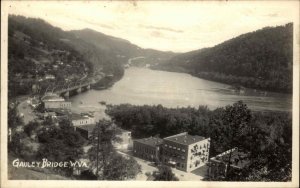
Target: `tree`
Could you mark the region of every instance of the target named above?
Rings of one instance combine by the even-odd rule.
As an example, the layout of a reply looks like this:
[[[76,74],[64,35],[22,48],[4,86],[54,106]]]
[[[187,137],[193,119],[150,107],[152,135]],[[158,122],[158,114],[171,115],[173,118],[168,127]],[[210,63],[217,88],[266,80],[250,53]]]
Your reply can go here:
[[[24,133],[20,132],[16,132],[12,138],[12,141],[10,142],[8,142],[8,151],[11,152],[12,152],[19,156],[22,154],[22,150],[24,149],[24,142],[23,144],[22,139],[26,138],[26,135]]]
[[[154,181],[178,181],[178,179],[172,171],[170,167],[163,165],[162,165],[158,167],[158,171],[153,172]]]
[[[24,123],[22,119],[18,113],[18,112],[17,108],[18,104],[11,104],[13,105],[9,105],[8,110],[8,127],[14,129],[18,127],[18,126],[22,126]]]
[[[211,125],[214,130],[212,135],[212,139],[215,147],[219,144],[219,148],[222,152],[238,147],[239,149],[244,148],[244,144],[240,139],[249,131],[251,131],[251,127],[249,127],[252,115],[250,110],[247,107],[242,101],[238,101],[238,102],[231,105],[226,106],[225,109],[219,109],[220,113],[217,117],[213,117]],[[230,171],[231,160],[231,156],[232,152],[230,152],[227,163],[227,167],[226,172]],[[230,178],[227,173],[225,176],[226,179]]]
[[[104,119],[97,122],[95,129],[94,129],[91,137],[92,147],[89,149],[88,154],[89,152],[89,157],[95,168],[96,172],[96,176],[101,177],[103,176],[98,171],[103,172],[103,169],[107,168],[107,165],[109,165],[110,158],[113,154],[115,152],[113,147],[112,142],[113,141],[117,139],[116,137],[115,130],[112,125],[113,125],[111,121],[105,120]]]
[[[34,130],[35,132],[36,128],[37,128],[41,125],[39,123],[35,121],[32,121],[28,123],[24,128],[24,132],[29,136],[31,136],[33,132]]]
[[[85,142],[85,140],[79,133],[75,131],[73,127],[67,124],[60,124],[60,127],[55,126],[45,127],[40,130],[38,134],[38,139],[41,144],[37,153],[37,158],[40,159],[46,158],[50,161],[71,161],[73,162],[80,158],[83,153],[83,149],[82,147]],[[61,170],[67,175],[71,175],[73,169],[69,168],[57,168],[57,170]]]
[[[104,167],[103,172],[103,176],[102,178],[106,180],[122,180],[131,179],[135,178],[137,174],[141,172],[141,166],[131,157],[128,159],[125,158],[118,154],[114,154],[111,159],[109,163]]]
[[[79,177],[79,179],[84,180],[97,180],[97,176],[90,170],[86,170],[82,172],[81,173]]]
[[[96,125],[91,138],[92,146],[88,152],[89,153],[89,157],[93,167],[94,167],[93,171],[96,171],[95,175],[100,179],[105,180],[118,180],[131,179],[135,177],[141,170],[140,165],[132,158],[125,158],[119,154],[117,154],[112,144],[113,141],[119,142],[118,137],[115,136],[118,130],[114,127],[112,122],[104,119],[99,121]]]
[[[257,126],[257,131],[253,133],[254,138],[251,143],[256,146],[261,146],[259,147],[254,147],[251,157],[252,157],[252,164],[249,169],[248,173],[245,173],[246,180],[261,181],[291,181],[292,165],[292,124],[292,120],[291,116],[287,113],[272,113],[265,113],[263,117],[260,113],[255,114],[255,123]]]

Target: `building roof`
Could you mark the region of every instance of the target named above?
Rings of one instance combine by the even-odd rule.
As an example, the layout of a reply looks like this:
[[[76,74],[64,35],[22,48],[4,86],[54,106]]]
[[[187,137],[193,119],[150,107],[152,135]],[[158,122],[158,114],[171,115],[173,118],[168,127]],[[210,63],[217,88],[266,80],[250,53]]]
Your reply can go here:
[[[185,132],[183,133],[182,133],[168,137],[164,138],[166,140],[178,143],[184,145],[189,145],[203,140],[207,138],[201,136],[195,135],[190,135],[186,132]]]
[[[161,139],[157,137],[152,137],[151,135],[151,137],[139,139],[134,140],[134,141],[147,145],[151,146],[155,146],[159,145],[163,143],[163,139]]]
[[[49,93],[47,94],[44,96],[43,96],[41,100],[45,102],[46,101],[65,101],[65,99],[64,98],[59,96],[56,94],[50,93],[52,94]]]
[[[91,117],[80,115],[81,114],[72,113],[70,116],[71,120],[81,120],[88,119]]]
[[[69,113],[70,113],[68,109],[55,108],[51,108],[46,110],[49,111],[54,112],[60,115],[69,115]]]
[[[127,130],[126,130],[116,126],[115,129],[117,133],[117,134],[130,133],[132,132]]]
[[[93,131],[96,126],[95,124],[90,124],[86,125],[79,125],[74,127],[78,128],[88,131],[89,133],[93,132]]]
[[[228,160],[231,152],[231,158],[230,163],[231,161],[231,166],[235,168],[241,169],[250,164],[250,161],[248,157],[248,154],[244,152],[238,150],[238,148],[234,148],[232,149],[227,151],[220,154],[216,156],[211,158],[211,161],[222,163],[228,163]]]

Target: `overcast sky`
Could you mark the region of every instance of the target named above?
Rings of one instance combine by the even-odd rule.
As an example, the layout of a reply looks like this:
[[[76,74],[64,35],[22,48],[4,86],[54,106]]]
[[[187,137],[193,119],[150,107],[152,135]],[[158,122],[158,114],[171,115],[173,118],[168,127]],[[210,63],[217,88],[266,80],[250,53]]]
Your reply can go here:
[[[266,2],[231,2],[221,1],[209,2],[205,1],[177,2],[159,2],[155,1],[137,2],[131,1],[123,2],[119,1],[115,2],[107,1],[63,2],[49,1],[45,2],[29,1],[27,2],[9,2],[9,13],[21,15],[28,17],[36,17],[41,18],[53,25],[61,28],[67,30],[90,28],[106,34],[126,39],[133,43],[145,48],[151,48],[161,50],[169,50],[177,52],[184,52],[212,46],[244,33],[253,31],[268,26],[282,25],[292,21],[294,17],[298,17],[296,1],[282,2],[284,1]]]

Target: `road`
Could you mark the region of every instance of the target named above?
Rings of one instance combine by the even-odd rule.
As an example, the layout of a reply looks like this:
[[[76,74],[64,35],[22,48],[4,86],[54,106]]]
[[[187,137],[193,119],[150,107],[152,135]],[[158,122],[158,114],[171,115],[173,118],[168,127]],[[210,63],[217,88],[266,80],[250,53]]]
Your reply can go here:
[[[138,174],[135,180],[147,180],[147,176],[145,175],[148,171],[151,175],[152,173],[153,172],[158,170],[156,167],[148,165],[150,164],[150,162],[139,158],[135,157],[132,156],[137,162],[137,163],[141,165],[141,169],[142,173]],[[171,168],[176,177],[178,177],[179,181],[200,181],[204,178],[202,176],[187,172],[181,171],[175,168]],[[125,156],[131,156],[131,155],[124,153],[120,151],[116,151],[119,153]]]
[[[136,179],[133,180],[140,180],[144,181],[147,180],[148,177],[146,175],[147,172],[151,174],[152,174],[153,171],[157,171],[158,169],[155,167],[148,165],[150,162],[144,160],[133,156],[132,157],[137,161],[137,163],[141,165],[141,170],[142,172],[137,175]],[[120,152],[122,151],[116,151],[120,154],[124,156],[128,156],[126,157],[132,156],[130,155],[126,153]]]

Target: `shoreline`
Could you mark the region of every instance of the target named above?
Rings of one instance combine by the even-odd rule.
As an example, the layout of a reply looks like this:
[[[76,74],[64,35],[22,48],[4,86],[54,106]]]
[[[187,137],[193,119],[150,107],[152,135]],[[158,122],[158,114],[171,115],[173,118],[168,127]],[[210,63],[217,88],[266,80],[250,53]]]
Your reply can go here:
[[[173,68],[154,67],[149,67],[149,69],[154,70],[170,72],[179,73],[183,73],[188,74],[194,77],[206,80],[229,85],[234,87],[234,85],[238,85],[245,88],[250,89],[257,90],[259,92],[269,92],[282,94],[287,95],[293,95],[293,91],[291,92],[285,92],[278,90],[270,90],[258,88],[252,87],[247,87],[241,84],[232,84],[224,82],[199,76],[197,74],[191,73],[191,72],[184,69],[185,68],[180,68],[180,70],[176,70],[176,68],[171,69]]]

